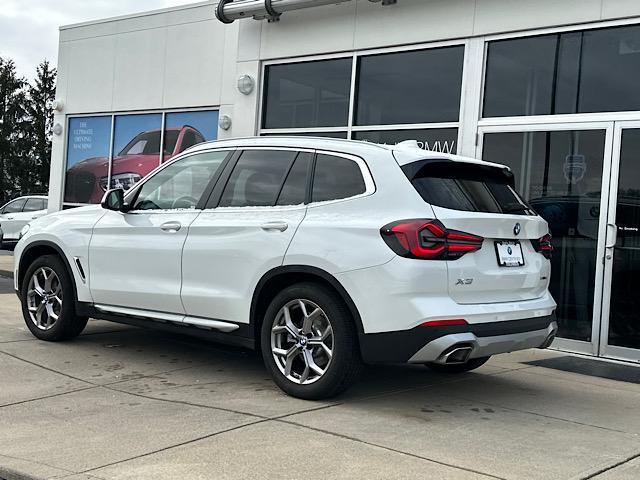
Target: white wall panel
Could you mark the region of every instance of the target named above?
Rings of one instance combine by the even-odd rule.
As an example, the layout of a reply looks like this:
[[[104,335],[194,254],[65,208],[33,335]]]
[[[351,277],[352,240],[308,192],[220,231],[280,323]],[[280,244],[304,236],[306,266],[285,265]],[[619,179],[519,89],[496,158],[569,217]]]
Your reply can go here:
[[[115,67],[115,37],[98,37],[79,41],[75,41],[67,43],[67,65],[62,65],[61,73],[66,74],[67,78],[58,79],[67,82],[66,98],[62,98],[66,105],[66,112],[103,112],[112,110],[113,86]]]
[[[603,19],[617,18],[640,15],[640,0],[602,0],[603,5],[602,8],[602,15]]]
[[[261,55],[262,59],[317,54],[338,51],[345,51],[353,49],[354,41],[354,21],[356,6],[356,2],[349,2],[340,4],[289,12],[283,15],[280,21],[262,24]]]
[[[220,101],[222,85],[222,79],[226,48],[225,37],[225,29],[221,28],[216,19],[167,27],[166,44],[166,52],[163,59],[164,65],[164,81],[163,100],[159,106],[167,108],[210,105],[218,105]],[[235,45],[231,45],[231,53],[235,49]]]
[[[563,25],[584,22],[596,21],[601,18],[602,0],[476,0],[477,5],[474,31],[476,35],[496,33],[533,28]]]
[[[430,0],[427,7],[424,0],[401,0],[397,5],[383,6],[378,3],[372,3],[367,0],[359,0],[358,5],[357,16],[355,24],[355,49],[361,49],[372,48],[411,43],[420,43],[439,40],[465,37],[473,34],[475,4],[475,0]]]
[[[152,29],[154,30],[141,31],[119,35],[115,37],[115,69],[113,73],[114,81],[113,110],[133,110],[158,108],[162,106],[164,85],[166,29]]]

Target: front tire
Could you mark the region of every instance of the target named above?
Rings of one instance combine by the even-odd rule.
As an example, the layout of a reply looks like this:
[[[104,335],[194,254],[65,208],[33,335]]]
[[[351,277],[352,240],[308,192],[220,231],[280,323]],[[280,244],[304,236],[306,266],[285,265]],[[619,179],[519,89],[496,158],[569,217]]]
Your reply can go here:
[[[342,392],[355,382],[362,368],[354,319],[341,298],[327,287],[312,283],[300,283],[286,288],[275,297],[266,311],[261,330],[261,348],[264,362],[274,381],[285,393],[295,397],[310,400],[318,400],[332,397]]]
[[[29,266],[22,281],[21,290],[21,299],[23,316],[26,324],[33,335],[39,339],[47,341],[59,341],[73,338],[83,332],[89,318],[77,316],[75,310],[75,301],[72,280],[68,271],[62,260],[56,255],[46,255],[37,259]]]
[[[486,357],[473,358],[462,364],[445,364],[429,363],[425,364],[428,368],[434,371],[441,373],[455,374],[456,373],[462,373],[474,370],[485,364],[490,358],[490,355]]]

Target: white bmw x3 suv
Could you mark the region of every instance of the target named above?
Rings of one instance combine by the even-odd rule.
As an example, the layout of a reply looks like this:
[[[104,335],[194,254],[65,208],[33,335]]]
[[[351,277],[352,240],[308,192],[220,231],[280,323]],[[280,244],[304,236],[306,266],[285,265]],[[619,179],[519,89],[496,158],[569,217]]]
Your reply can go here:
[[[15,288],[21,300],[26,325],[38,339],[56,341],[80,335],[89,317],[210,337],[215,340],[261,350],[266,367],[279,387],[290,395],[308,399],[326,398],[341,392],[354,381],[363,363],[396,362],[424,364],[437,371],[460,372],[480,367],[491,355],[523,349],[548,347],[556,334],[555,303],[548,290],[552,247],[547,224],[514,192],[512,172],[504,166],[446,154],[425,152],[410,142],[394,146],[321,138],[263,137],[220,141],[197,145],[151,173],[126,194],[121,190],[107,191],[102,204],[59,212],[36,220],[25,228],[15,251]]]

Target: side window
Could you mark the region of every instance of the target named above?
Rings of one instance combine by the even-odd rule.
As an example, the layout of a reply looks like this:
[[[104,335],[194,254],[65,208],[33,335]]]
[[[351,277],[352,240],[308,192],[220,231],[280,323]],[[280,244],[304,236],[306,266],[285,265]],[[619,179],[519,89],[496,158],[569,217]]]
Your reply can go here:
[[[298,155],[285,180],[277,200],[277,205],[296,205],[303,204],[306,200],[307,185],[308,181],[309,168],[313,159],[313,153],[301,152]]]
[[[282,184],[292,164],[297,156],[297,152],[291,151],[267,150],[248,150],[243,152],[235,167],[223,192],[219,206],[224,207],[269,206],[275,205]]]
[[[27,199],[26,203],[24,207],[23,211],[28,212],[37,211],[45,209],[44,202],[45,204],[44,199],[36,198],[30,198],[32,199]]]
[[[182,209],[191,209],[195,208],[203,194],[211,178],[218,170],[229,153],[228,151],[217,151],[215,152],[204,152],[188,156],[177,161],[158,172],[143,184],[135,201],[133,210]]]
[[[26,199],[18,199],[6,205],[3,210],[2,213],[6,214],[10,213],[14,213],[21,212],[25,203]]]
[[[352,160],[340,157],[329,155],[321,154],[317,156],[317,162],[315,168],[312,195],[312,202],[318,202],[348,198],[366,192],[366,187],[365,182],[358,164]]]

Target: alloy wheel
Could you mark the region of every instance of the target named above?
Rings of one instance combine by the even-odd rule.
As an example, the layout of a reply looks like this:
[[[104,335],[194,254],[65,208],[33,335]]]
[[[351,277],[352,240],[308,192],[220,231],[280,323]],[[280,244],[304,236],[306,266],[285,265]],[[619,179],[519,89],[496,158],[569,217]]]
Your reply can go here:
[[[62,310],[63,294],[61,282],[57,274],[50,267],[41,267],[34,272],[30,278],[27,293],[27,306],[29,315],[31,320],[38,329],[43,330],[49,330],[55,325],[61,314]]]
[[[271,328],[271,351],[276,364],[281,373],[292,382],[303,385],[314,383],[322,377],[330,366],[333,357],[334,341],[333,329],[330,320],[322,309],[315,303],[305,299],[298,299],[287,302],[278,312]]]

